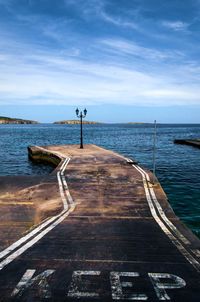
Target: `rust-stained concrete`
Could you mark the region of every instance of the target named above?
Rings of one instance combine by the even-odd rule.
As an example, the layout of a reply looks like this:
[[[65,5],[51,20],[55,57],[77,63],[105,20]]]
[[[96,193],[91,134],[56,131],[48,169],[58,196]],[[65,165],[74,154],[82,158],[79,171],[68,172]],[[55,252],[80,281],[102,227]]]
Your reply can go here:
[[[165,194],[158,182],[153,185],[153,178],[151,173],[147,171],[150,179],[144,183],[142,177],[146,171],[140,172],[138,167],[120,155],[93,145],[87,145],[82,150],[76,145],[65,145],[63,146],[53,146],[33,147],[29,148],[29,155],[33,160],[46,161],[58,166],[52,174],[46,177],[18,177],[1,178],[1,197],[0,204],[1,216],[0,235],[2,239],[1,250],[19,238],[22,233],[30,234],[36,225],[49,217],[53,217],[61,213],[54,224],[49,224],[51,231],[45,226],[43,230],[47,233],[39,239],[34,235],[1,259],[0,268],[0,301],[89,301],[140,300],[157,301],[163,300],[180,301],[199,301],[200,293],[199,265],[200,253],[200,241],[178,219],[169,205]],[[150,203],[146,195],[147,191],[151,199],[155,192],[158,203],[153,204],[154,211],[149,207]],[[67,204],[61,199],[62,191]],[[58,187],[57,176],[60,181],[60,188]]]
[[[41,222],[50,216],[60,212],[62,208],[62,204],[60,200],[60,196],[58,188],[56,175],[46,177],[34,176],[12,176],[0,177],[0,249],[5,248],[28,232]]]

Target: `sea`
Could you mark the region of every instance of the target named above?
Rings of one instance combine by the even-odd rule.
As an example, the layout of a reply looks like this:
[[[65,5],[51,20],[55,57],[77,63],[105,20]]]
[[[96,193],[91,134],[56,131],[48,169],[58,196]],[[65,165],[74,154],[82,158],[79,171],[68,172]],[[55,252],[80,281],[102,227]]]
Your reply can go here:
[[[179,218],[200,238],[200,149],[189,146],[174,144],[173,139],[200,138],[200,124],[157,124],[156,147],[156,175],[163,188],[174,211]],[[80,125],[39,124],[35,125],[0,125],[0,175],[44,175],[52,172],[52,167],[47,165],[39,164],[35,164],[28,159],[27,146],[32,145],[75,144],[79,144],[80,132]],[[153,169],[154,129],[154,125],[150,124],[97,124],[93,125],[83,125],[84,143],[95,144],[115,151],[127,157],[135,159],[140,165],[151,170]]]

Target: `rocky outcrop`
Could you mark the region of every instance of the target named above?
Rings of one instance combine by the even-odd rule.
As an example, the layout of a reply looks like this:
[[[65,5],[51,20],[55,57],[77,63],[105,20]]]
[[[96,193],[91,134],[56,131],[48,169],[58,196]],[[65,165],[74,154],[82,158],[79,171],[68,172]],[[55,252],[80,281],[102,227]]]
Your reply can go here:
[[[55,124],[80,124],[80,120],[62,120],[64,121],[59,121],[53,123]],[[98,122],[90,121],[83,121],[83,124],[100,124]]]

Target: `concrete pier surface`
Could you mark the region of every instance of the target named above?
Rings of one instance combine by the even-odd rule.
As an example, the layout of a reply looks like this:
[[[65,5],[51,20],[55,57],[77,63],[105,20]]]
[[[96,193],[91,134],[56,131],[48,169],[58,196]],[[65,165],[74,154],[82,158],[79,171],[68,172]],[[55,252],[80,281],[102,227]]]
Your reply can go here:
[[[178,144],[187,145],[194,146],[192,147],[200,148],[200,139],[176,139],[175,141],[174,139],[174,143]]]
[[[155,182],[152,173],[139,166],[133,161],[118,154],[94,145],[86,145],[84,149],[79,149],[78,145],[65,145],[61,146],[35,146],[29,148],[29,155],[32,160],[53,163],[56,167],[53,173],[44,177],[1,177],[0,202],[1,221],[0,226],[1,249],[0,254],[0,301],[116,301],[147,301],[200,301],[200,240],[192,234],[190,230],[185,227],[175,215],[169,204],[166,196],[159,183]]]

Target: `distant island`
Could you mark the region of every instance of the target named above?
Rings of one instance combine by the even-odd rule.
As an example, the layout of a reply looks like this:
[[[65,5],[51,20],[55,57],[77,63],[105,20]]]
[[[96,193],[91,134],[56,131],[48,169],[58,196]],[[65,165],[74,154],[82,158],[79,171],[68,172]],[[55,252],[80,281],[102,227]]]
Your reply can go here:
[[[30,120],[26,120],[17,118],[13,118],[5,117],[0,116],[0,124],[38,124],[38,122]]]
[[[56,124],[70,124],[71,125],[76,124],[80,124],[80,120],[62,120],[64,121],[58,121],[53,123]],[[83,124],[101,124],[99,122],[89,121],[83,121]]]
[[[125,124],[129,124],[140,125],[151,124],[153,123],[138,122],[129,122]]]

